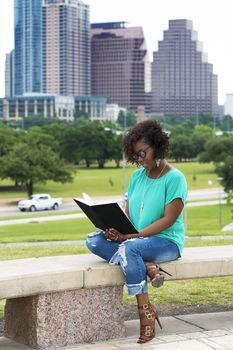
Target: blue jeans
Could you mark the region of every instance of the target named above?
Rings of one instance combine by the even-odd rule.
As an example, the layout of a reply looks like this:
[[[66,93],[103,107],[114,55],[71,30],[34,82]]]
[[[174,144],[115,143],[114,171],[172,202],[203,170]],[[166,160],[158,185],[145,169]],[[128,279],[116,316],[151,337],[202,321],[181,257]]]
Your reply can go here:
[[[100,230],[88,235],[86,241],[86,245],[91,252],[106,260],[111,264],[116,265],[120,265],[125,275],[129,295],[136,295],[146,293],[148,292],[146,268],[144,261],[149,261],[164,262],[178,259],[180,256],[177,245],[173,242],[164,238],[156,236],[156,235],[144,238],[140,238],[130,239],[123,242],[115,242],[105,239],[104,232]]]

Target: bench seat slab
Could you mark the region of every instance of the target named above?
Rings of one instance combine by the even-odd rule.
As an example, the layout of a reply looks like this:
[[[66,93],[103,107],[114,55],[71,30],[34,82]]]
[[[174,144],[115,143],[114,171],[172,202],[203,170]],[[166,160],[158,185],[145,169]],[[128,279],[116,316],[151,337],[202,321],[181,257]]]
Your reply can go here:
[[[4,335],[20,343],[27,345],[36,349],[45,349],[68,346],[81,343],[89,343],[97,341],[116,338],[124,336],[124,320],[122,299],[123,295],[123,286],[113,286],[107,287],[93,288],[51,293],[13,299],[8,299],[5,308],[5,326]]]

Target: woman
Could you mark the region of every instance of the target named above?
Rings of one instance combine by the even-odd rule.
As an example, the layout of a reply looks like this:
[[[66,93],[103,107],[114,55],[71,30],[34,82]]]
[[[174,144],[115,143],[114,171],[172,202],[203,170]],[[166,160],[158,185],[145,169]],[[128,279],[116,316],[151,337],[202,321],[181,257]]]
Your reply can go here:
[[[123,148],[127,161],[141,167],[132,174],[128,190],[128,200],[125,211],[138,231],[138,233],[125,235],[113,228],[109,228],[106,232],[99,231],[87,237],[87,247],[95,254],[114,264],[120,264],[126,278],[126,285],[130,295],[135,295],[138,306],[140,322],[140,336],[137,343],[145,343],[155,337],[155,319],[161,327],[156,309],[149,301],[147,282],[147,275],[149,276],[154,287],[160,287],[164,280],[163,270],[158,263],[177,259],[181,256],[184,243],[184,226],[181,214],[186,200],[187,192],[187,186],[185,178],[181,172],[174,168],[165,160],[169,147],[169,138],[157,121],[148,120],[138,124],[128,132],[123,141]]]

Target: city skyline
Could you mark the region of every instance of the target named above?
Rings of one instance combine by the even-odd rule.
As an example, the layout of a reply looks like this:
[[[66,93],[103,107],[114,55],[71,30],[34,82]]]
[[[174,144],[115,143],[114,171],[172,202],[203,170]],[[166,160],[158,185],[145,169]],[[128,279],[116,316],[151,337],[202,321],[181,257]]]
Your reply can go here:
[[[233,48],[231,44],[231,31],[228,29],[231,17],[230,5],[230,0],[221,0],[221,8],[217,3],[213,3],[209,0],[204,1],[196,0],[195,2],[182,0],[165,0],[156,8],[156,3],[152,0],[144,0],[142,12],[142,2],[135,2],[132,11],[132,2],[129,0],[118,0],[117,2],[112,0],[86,0],[83,2],[90,5],[91,22],[100,22],[123,21],[128,22],[129,26],[142,26],[149,50],[151,62],[152,60],[152,52],[158,50],[158,41],[163,39],[163,31],[168,29],[168,19],[189,19],[193,21],[193,29],[198,32],[198,38],[203,44],[203,49],[208,55],[208,62],[213,64],[213,72],[218,75],[219,97],[219,103],[224,105],[225,99],[225,94],[233,92],[233,71],[232,67],[233,57]],[[0,53],[0,97],[4,97],[4,81],[5,55],[11,51],[14,47],[13,36],[14,25],[13,14],[13,0],[9,0],[6,2],[0,1],[0,30],[1,34]]]

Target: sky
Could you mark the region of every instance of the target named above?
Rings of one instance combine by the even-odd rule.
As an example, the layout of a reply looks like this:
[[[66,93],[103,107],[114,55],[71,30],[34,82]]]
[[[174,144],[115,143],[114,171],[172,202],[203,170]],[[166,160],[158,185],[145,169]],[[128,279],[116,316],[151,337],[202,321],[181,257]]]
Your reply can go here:
[[[158,41],[163,39],[163,31],[168,29],[168,21],[171,19],[188,19],[193,21],[193,29],[198,32],[198,40],[203,43],[203,51],[208,54],[208,62],[213,64],[213,72],[218,75],[218,88],[219,104],[225,104],[225,95],[228,93],[233,93],[233,38],[232,15],[232,0],[223,0],[219,1],[207,0],[163,0],[159,1],[153,0],[84,0],[84,2],[90,5],[90,16],[91,22],[102,22],[123,21],[128,22],[128,26],[142,26],[146,40],[151,59],[152,61],[152,52],[158,50]],[[0,97],[4,97],[4,82],[5,54],[11,51],[14,45],[14,19],[13,0],[0,0]]]

